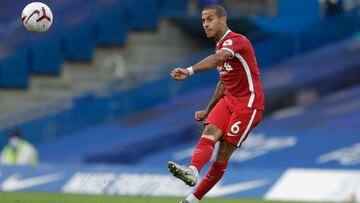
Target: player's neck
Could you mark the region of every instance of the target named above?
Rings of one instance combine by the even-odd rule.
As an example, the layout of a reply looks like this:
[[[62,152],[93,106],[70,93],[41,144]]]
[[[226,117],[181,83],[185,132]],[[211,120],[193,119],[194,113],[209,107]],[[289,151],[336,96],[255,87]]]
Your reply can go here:
[[[221,29],[220,33],[219,31],[218,33],[215,37],[215,41],[218,42],[222,39],[229,29],[228,27],[223,27],[225,28]]]

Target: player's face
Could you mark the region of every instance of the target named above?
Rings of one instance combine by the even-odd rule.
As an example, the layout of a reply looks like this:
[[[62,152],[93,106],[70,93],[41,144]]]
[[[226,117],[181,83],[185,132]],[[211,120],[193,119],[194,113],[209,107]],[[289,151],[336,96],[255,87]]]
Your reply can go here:
[[[219,31],[220,25],[220,18],[216,15],[216,11],[213,9],[206,9],[208,10],[203,10],[202,15],[202,24],[207,37],[210,38],[214,38]]]

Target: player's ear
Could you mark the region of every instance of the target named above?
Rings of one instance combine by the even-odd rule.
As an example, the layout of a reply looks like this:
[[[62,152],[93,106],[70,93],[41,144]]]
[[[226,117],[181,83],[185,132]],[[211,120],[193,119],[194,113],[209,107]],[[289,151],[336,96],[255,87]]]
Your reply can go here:
[[[221,16],[220,19],[221,23],[225,25],[226,25],[227,19],[227,17],[225,16]]]

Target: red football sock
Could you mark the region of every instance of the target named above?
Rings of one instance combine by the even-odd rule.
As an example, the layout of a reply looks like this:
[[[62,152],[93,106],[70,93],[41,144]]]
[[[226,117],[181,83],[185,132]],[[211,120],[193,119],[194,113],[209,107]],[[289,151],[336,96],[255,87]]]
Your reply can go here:
[[[227,163],[214,162],[211,167],[208,171],[205,176],[196,190],[193,194],[197,199],[201,200],[206,193],[211,190],[216,183],[220,180],[224,173],[227,167]]]
[[[211,140],[203,137],[201,137],[192,155],[192,159],[190,165],[196,167],[199,173],[203,167],[210,159],[212,155],[214,148],[215,143]]]

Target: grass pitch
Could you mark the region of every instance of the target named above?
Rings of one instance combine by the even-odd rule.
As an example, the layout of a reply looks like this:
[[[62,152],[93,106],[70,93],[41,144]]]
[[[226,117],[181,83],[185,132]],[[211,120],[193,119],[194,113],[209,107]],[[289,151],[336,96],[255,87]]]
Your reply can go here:
[[[143,197],[118,196],[92,195],[79,195],[61,194],[39,193],[8,193],[0,192],[0,203],[178,203],[181,198],[167,197]],[[209,198],[201,201],[201,203],[291,203],[289,202],[283,202],[267,201],[259,200],[237,199],[213,198]]]

